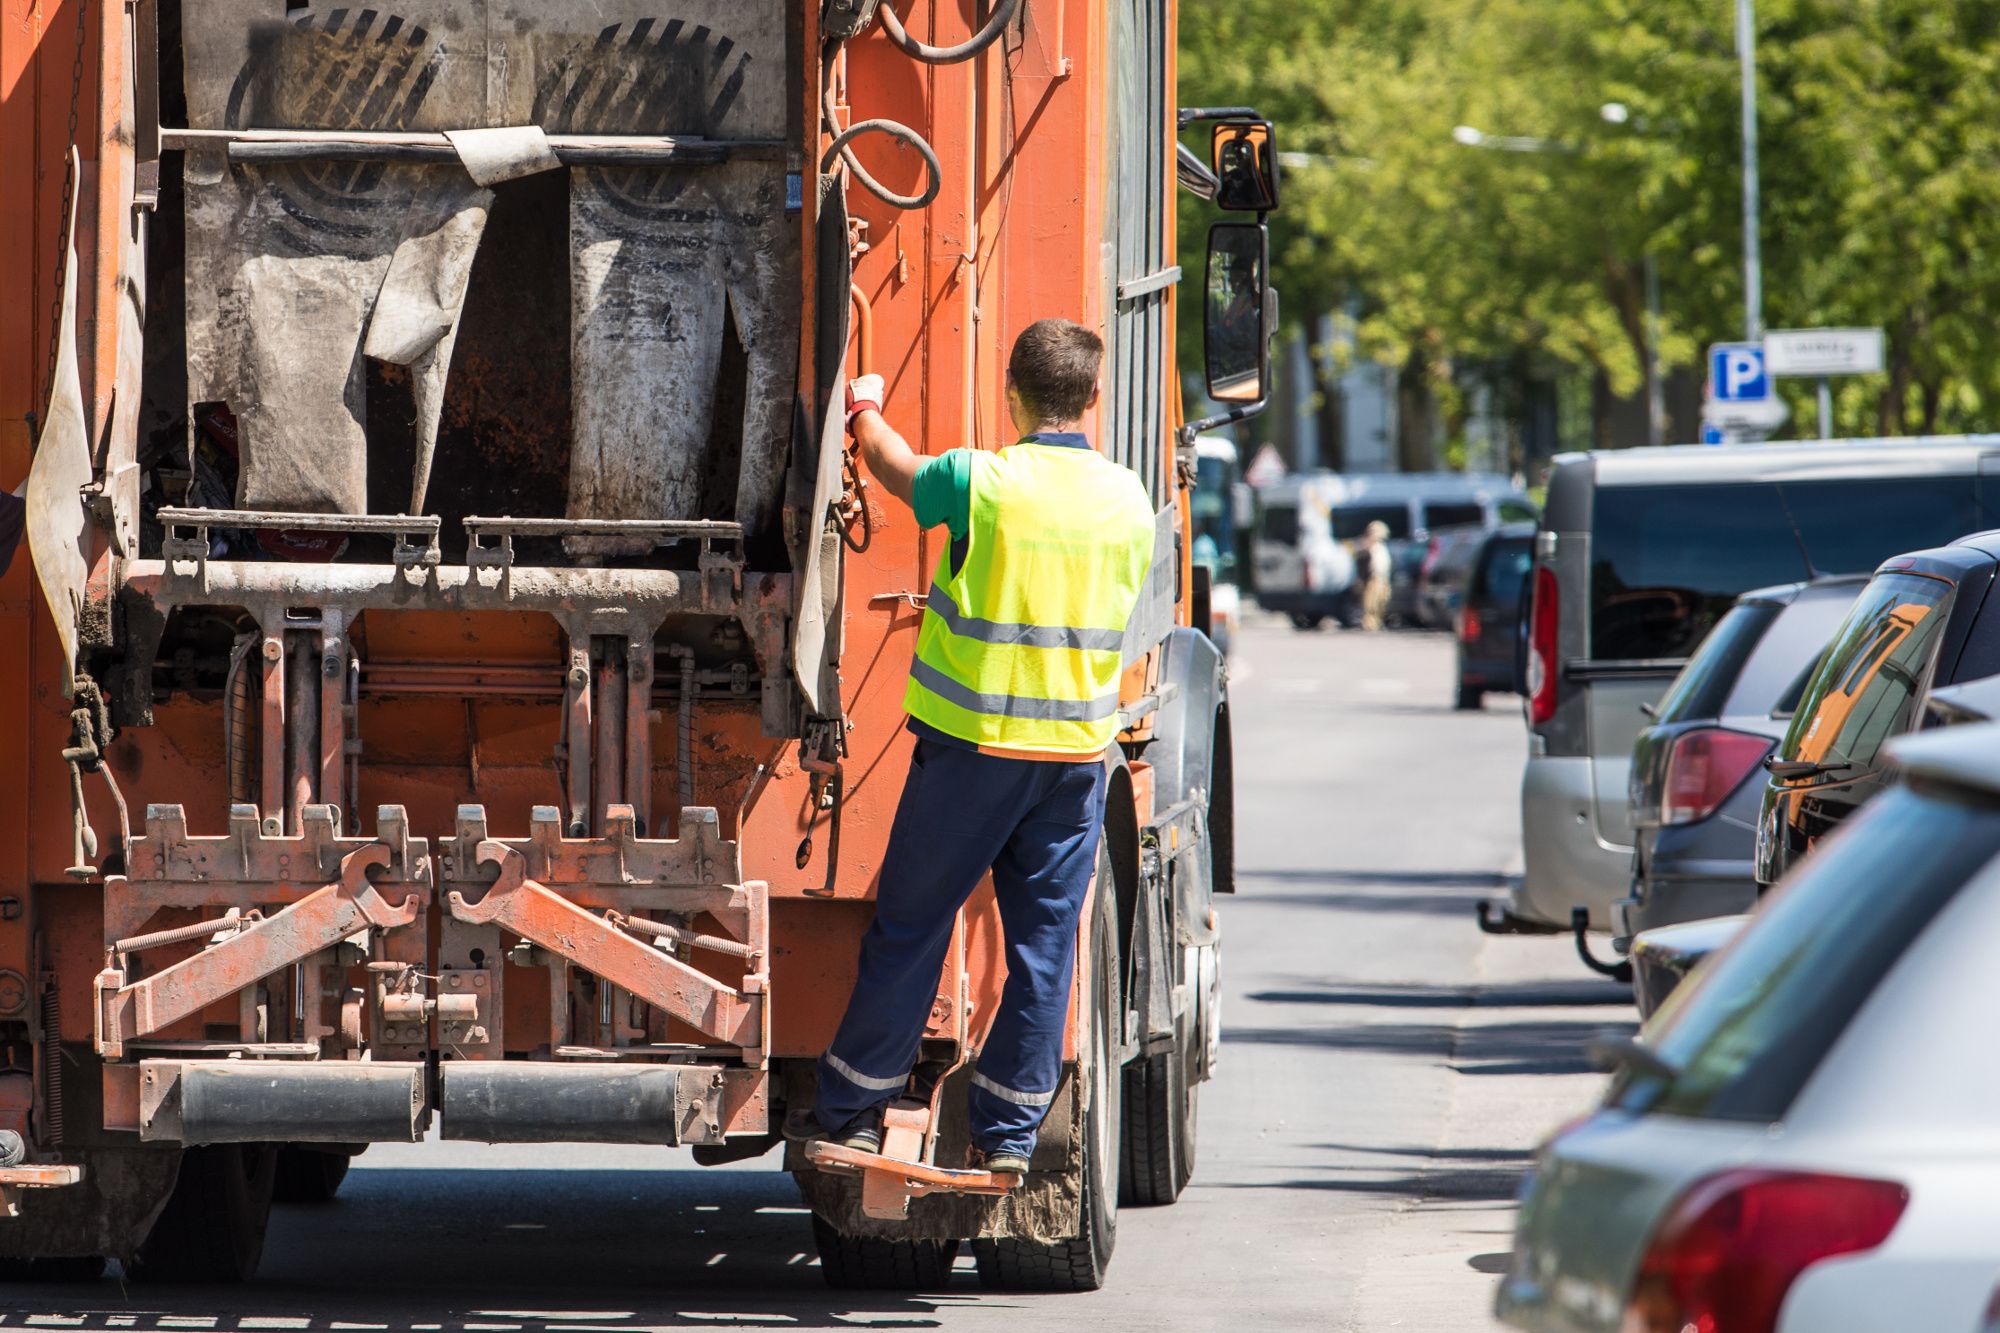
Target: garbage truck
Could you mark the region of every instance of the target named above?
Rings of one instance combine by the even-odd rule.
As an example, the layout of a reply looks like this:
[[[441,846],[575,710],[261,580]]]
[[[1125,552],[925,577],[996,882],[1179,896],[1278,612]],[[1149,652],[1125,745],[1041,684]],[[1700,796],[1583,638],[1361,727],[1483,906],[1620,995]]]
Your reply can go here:
[[[1279,196],[1272,126],[1249,107],[1178,108],[1172,3],[996,0],[986,12],[876,0],[389,0],[375,8],[285,0],[4,0],[0,189],[8,299],[0,304],[0,488],[25,483],[27,538],[0,591],[0,1272],[15,1281],[91,1275],[115,1259],[132,1279],[241,1281],[255,1272],[273,1199],[328,1198],[368,1144],[587,1142],[685,1147],[703,1165],[770,1157],[797,1177],[832,1284],[905,1289],[941,1279],[968,1241],[990,1288],[1082,1290],[1102,1282],[1121,1206],[1171,1204],[1193,1171],[1197,1089],[1216,1070],[1219,896],[1234,891],[1230,711],[1188,538],[1198,436],[1262,410],[1274,314],[1265,223]],[[1014,333],[1052,314],[1101,330],[1109,351],[1092,439],[1143,479],[1157,511],[1153,565],[1128,628],[1101,860],[1084,918],[1062,1082],[1028,1173],[1011,1187],[970,1168],[962,1096],[1006,973],[990,887],[965,906],[883,1152],[848,1161],[781,1140],[844,1007],[910,748],[902,689],[941,541],[871,484],[843,438],[845,380],[883,375],[892,422],[927,452],[1008,444],[1003,364]],[[1202,325],[1204,417],[1183,409],[1175,319],[1189,288]],[[1182,273],[1174,223],[1180,190],[1212,215],[1203,273]]]

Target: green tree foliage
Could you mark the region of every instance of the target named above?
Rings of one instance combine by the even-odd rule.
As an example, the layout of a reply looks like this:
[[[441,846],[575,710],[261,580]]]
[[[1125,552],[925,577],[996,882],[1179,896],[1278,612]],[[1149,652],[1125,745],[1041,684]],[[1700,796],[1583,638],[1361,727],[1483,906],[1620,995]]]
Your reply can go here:
[[[1641,260],[1655,257],[1663,289],[1662,359],[1669,367],[1695,364],[1704,343],[1742,334],[1740,143],[1733,0],[1182,0],[1181,96],[1184,103],[1255,103],[1278,122],[1282,150],[1306,156],[1284,174],[1285,206],[1273,219],[1275,267],[1291,320],[1359,304],[1358,352],[1446,384],[1452,363],[1512,364],[1539,374],[1586,373],[1622,396],[1643,386],[1646,335]],[[1880,324],[1889,331],[1890,373],[1840,385],[1839,427],[1854,434],[1992,428],[2000,421],[2000,0],[1759,0],[1758,25],[1766,323],[1774,328]],[[1458,125],[1541,142],[1542,152],[1464,146],[1452,137]],[[1810,385],[1796,384],[1795,420],[1811,423]],[[1625,124],[1607,123],[1600,108],[1613,101],[1629,109]]]

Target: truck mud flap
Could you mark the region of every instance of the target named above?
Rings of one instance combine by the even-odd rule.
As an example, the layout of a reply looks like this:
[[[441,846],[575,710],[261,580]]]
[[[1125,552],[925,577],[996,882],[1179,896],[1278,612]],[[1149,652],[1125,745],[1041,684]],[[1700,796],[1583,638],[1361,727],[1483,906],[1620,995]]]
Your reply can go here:
[[[285,1061],[145,1060],[140,1063],[140,1138],[149,1141],[175,1141],[190,1145],[276,1141],[330,1143],[419,1141],[427,1125],[423,1065],[412,1062],[291,1062]]]
[[[582,1142],[667,1145],[719,1143],[753,1100],[761,1117],[764,1077],[761,1071],[692,1064],[611,1065],[460,1061],[446,1064],[440,1075],[441,1132],[444,1139],[486,1142]]]

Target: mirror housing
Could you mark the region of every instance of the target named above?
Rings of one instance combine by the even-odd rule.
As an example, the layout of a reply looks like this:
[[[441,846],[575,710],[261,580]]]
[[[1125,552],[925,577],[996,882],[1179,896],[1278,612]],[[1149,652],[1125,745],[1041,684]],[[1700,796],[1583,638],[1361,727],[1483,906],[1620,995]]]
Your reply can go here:
[[[1269,278],[1268,233],[1263,223],[1217,222],[1209,229],[1204,294],[1204,358],[1206,391],[1211,400],[1233,406],[1261,405],[1268,395],[1271,380],[1269,347],[1275,320]]]
[[[1273,126],[1264,120],[1226,120],[1214,125],[1211,142],[1211,166],[1218,185],[1213,198],[1217,207],[1227,211],[1266,213],[1279,207],[1278,177]]]

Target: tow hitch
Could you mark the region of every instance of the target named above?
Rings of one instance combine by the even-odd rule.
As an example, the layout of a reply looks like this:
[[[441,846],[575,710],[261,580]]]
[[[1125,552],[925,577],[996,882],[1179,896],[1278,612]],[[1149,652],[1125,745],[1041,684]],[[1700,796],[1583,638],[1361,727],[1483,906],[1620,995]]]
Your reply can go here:
[[[1633,979],[1633,968],[1629,961],[1606,963],[1599,960],[1592,954],[1587,938],[1589,915],[1587,908],[1579,907],[1572,910],[1571,919],[1572,932],[1577,952],[1584,964],[1593,971],[1624,984],[1630,984]]]

